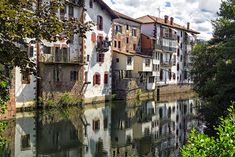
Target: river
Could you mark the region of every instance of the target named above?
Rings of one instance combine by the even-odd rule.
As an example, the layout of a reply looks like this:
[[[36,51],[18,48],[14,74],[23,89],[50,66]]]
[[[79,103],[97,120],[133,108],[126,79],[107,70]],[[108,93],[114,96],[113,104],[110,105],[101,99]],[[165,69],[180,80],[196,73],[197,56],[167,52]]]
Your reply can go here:
[[[180,148],[185,142],[187,134],[192,128],[198,126],[198,121],[196,118],[197,112],[196,107],[198,103],[197,98],[186,98],[188,99],[166,100],[159,102],[153,100],[143,101],[138,101],[116,102],[105,104],[98,104],[88,105],[84,107],[72,107],[37,111],[33,112],[25,112],[17,113],[14,120],[9,121],[7,130],[5,134],[9,144],[4,148],[3,157],[169,157],[178,156]]]

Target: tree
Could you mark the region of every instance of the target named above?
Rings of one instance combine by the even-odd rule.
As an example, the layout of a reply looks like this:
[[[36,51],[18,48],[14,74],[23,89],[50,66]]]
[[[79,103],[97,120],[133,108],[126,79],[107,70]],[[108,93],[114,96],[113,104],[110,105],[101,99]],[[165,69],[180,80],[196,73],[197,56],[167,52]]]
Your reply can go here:
[[[25,39],[29,38],[33,40],[33,42],[39,42],[43,39],[50,41],[56,41],[60,39],[65,36],[69,38],[72,34],[76,33],[83,37],[84,37],[85,32],[91,30],[92,23],[90,22],[83,23],[82,21],[83,16],[79,19],[72,18],[66,19],[62,21],[56,15],[56,10],[64,6],[65,0],[52,0],[49,2],[42,2],[42,0],[1,0],[0,3],[0,90],[0,106],[4,106],[9,98],[8,94],[9,88],[7,84],[11,83],[10,82],[10,74],[8,71],[12,69],[13,67],[17,66],[21,68],[22,72],[26,72],[33,73],[37,76],[35,65],[29,58],[26,51],[23,50],[19,47],[28,47]],[[84,0],[80,0],[76,5],[82,8],[82,12],[84,9]],[[4,69],[9,69],[7,71]]]
[[[234,157],[235,155],[235,107],[235,103],[233,103],[233,107],[229,108],[228,113],[230,114],[225,118],[221,118],[221,120],[220,125],[216,128],[215,129],[217,132],[218,137],[217,138],[211,137],[202,133],[197,133],[197,131],[193,130],[190,134],[188,139],[188,143],[182,147],[181,151],[181,155],[184,157]]]
[[[222,2],[220,9],[219,16],[217,20],[212,22],[215,29],[212,40],[211,40],[206,44],[199,44],[195,46],[192,53],[193,57],[193,67],[191,71],[191,74],[195,83],[194,88],[195,90],[203,100],[203,107],[200,113],[203,115],[204,119],[207,123],[208,128],[207,133],[211,135],[215,135],[214,126],[218,125],[218,121],[219,117],[227,114],[227,109],[229,106],[231,101],[235,100],[235,40],[235,23],[234,19],[235,15],[235,2],[232,0],[228,0]]]

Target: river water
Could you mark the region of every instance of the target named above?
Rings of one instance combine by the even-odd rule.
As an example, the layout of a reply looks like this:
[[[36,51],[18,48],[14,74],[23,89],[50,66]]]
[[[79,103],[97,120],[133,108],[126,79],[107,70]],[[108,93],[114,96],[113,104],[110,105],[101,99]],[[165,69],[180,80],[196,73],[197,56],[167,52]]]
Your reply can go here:
[[[73,107],[53,109],[34,112],[24,112],[16,114],[16,119],[9,122],[7,131],[5,135],[8,140],[8,144],[3,153],[7,157],[84,157],[171,157],[178,156],[180,148],[186,141],[187,132],[194,127],[198,127],[198,121],[196,117],[197,112],[196,107],[198,103],[196,98],[186,98],[188,99],[166,100],[159,102],[153,100],[143,101],[139,101],[115,102],[107,104],[95,104],[82,107]]]

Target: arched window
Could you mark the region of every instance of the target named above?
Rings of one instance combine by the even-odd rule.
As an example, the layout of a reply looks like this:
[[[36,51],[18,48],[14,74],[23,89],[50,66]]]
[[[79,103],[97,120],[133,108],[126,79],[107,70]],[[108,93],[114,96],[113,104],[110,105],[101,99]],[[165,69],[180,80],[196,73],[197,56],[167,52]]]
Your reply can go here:
[[[93,80],[93,85],[95,86],[96,85],[100,85],[100,75],[101,74],[97,73],[95,75],[94,73]]]

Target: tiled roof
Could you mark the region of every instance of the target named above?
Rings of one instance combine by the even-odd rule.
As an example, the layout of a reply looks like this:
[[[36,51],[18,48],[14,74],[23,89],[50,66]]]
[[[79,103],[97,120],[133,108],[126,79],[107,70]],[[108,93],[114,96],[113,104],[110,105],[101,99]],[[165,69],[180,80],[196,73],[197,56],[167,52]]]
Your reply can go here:
[[[116,15],[121,18],[132,21],[138,23],[140,23],[141,25],[142,22],[138,20],[128,16],[117,11],[113,10]]]
[[[143,16],[136,19],[138,20],[145,24],[151,23],[155,23],[155,22],[159,24],[173,28],[182,30],[193,33],[197,34],[201,34],[200,33],[191,29],[187,29],[187,28],[176,23],[172,23],[174,24],[172,25],[169,23],[165,23],[164,19],[149,15],[144,15],[146,16]]]

